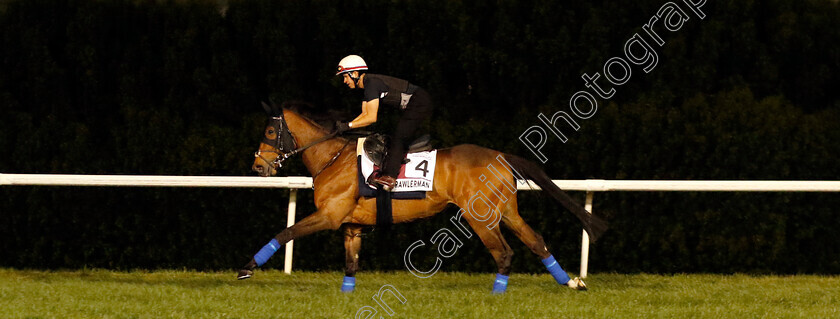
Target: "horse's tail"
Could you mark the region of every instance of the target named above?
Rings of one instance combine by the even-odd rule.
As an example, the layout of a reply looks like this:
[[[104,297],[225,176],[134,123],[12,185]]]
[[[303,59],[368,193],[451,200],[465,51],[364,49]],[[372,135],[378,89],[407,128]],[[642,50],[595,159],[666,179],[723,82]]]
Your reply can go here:
[[[608,226],[607,222],[602,219],[587,212],[584,208],[557,186],[543,170],[535,163],[514,155],[506,154],[503,156],[511,165],[515,170],[525,178],[533,181],[544,191],[574,214],[583,224],[584,228],[590,236],[590,240],[594,242],[607,230]]]

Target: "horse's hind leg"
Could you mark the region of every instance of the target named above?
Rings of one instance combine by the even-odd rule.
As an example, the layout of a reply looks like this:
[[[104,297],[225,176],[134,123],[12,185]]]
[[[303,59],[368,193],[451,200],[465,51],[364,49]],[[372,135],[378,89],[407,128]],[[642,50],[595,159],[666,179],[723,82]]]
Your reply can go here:
[[[531,251],[542,259],[548,258],[551,254],[548,250],[546,245],[542,236],[535,232],[521,217],[514,208],[503,214],[502,223],[518,237]]]
[[[361,249],[361,240],[362,226],[354,224],[343,224],[343,230],[346,262],[345,275],[341,289],[342,292],[352,292],[355,288],[355,275],[358,270],[359,258],[359,252]]]
[[[496,280],[493,287],[493,293],[504,293],[506,289],[509,275],[511,270],[511,263],[513,251],[502,236],[499,226],[488,229],[485,224],[477,221],[471,218],[466,218],[471,227],[479,237],[484,245],[488,248],[496,263],[498,268],[498,272],[496,276]]]
[[[502,216],[502,223],[510,230],[534,253],[539,256],[541,260],[548,270],[559,284],[568,286],[574,289],[583,290],[587,289],[585,283],[579,278],[570,279],[568,275],[559,265],[552,254],[548,250],[545,244],[543,237],[537,233],[520,217],[514,201]]]

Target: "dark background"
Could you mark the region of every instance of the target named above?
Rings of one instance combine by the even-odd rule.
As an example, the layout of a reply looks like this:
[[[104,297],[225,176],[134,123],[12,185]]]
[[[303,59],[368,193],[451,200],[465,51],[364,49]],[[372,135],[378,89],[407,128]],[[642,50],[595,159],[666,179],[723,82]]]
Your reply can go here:
[[[537,114],[567,110],[570,95],[585,89],[581,74],[600,72],[608,58],[623,55],[623,45],[635,32],[650,40],[641,29],[665,1],[388,1],[22,1],[0,1],[0,173],[247,175],[266,120],[258,101],[306,100],[320,108],[359,113],[359,95],[344,88],[333,75],[337,61],[347,54],[361,54],[375,72],[406,78],[430,91],[438,104],[430,130],[438,147],[472,143],[537,160],[517,139],[529,126],[538,125]],[[673,33],[657,25],[665,45],[656,47],[659,63],[649,74],[634,66],[631,79],[609,100],[599,99],[598,111],[563,143],[552,136],[543,150],[548,159],[543,168],[555,179],[800,180],[837,180],[840,175],[840,95],[838,91],[840,60],[840,10],[837,1],[709,1],[701,9],[708,15],[701,21],[681,0],[676,2],[692,18]],[[240,266],[285,225],[288,190],[132,188],[8,187],[0,188],[0,268],[147,268],[230,269]],[[596,194],[594,212],[610,221],[612,229],[591,249],[593,272],[840,273],[840,197],[834,193],[783,193],[617,192]],[[522,216],[543,236],[564,268],[578,270],[580,223],[550,199],[536,192],[519,192]],[[396,226],[388,239],[375,232],[364,238],[362,269],[403,269],[402,253],[414,240],[428,241],[455,211],[447,211],[428,221]],[[339,232],[323,232],[296,241],[295,268],[311,270],[343,269],[343,245]],[[444,260],[443,270],[495,272],[495,264],[478,239],[472,237],[454,257]],[[511,234],[506,235],[515,252],[514,272],[543,272],[541,263]],[[311,191],[302,190],[299,197],[298,217],[313,212]],[[307,175],[299,160],[292,160],[284,175]],[[265,267],[283,267],[281,253]],[[435,257],[431,247],[421,253]]]

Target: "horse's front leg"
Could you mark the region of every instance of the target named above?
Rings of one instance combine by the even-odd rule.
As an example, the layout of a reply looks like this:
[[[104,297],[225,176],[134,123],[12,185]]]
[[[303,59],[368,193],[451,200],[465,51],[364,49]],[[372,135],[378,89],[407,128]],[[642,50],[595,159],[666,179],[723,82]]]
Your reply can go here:
[[[239,279],[246,279],[251,277],[255,268],[263,265],[284,244],[291,240],[305,236],[321,230],[332,229],[336,231],[348,216],[353,207],[352,203],[342,205],[341,204],[331,205],[303,219],[292,226],[285,229],[275,236],[270,242],[260,249],[248,263],[239,270],[237,277]]]
[[[362,226],[355,224],[344,224],[343,228],[346,266],[345,271],[345,275],[341,289],[342,292],[350,292],[354,291],[356,282],[355,275],[358,270],[359,260],[359,253],[361,249],[361,240]]]

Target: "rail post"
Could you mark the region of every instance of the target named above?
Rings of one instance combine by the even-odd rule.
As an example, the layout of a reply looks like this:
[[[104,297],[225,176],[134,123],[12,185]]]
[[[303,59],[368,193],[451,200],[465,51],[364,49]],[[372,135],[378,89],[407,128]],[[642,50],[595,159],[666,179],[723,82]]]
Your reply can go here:
[[[581,248],[581,252],[580,271],[579,276],[582,278],[586,278],[588,271],[589,246],[589,236],[585,229],[582,232]],[[585,206],[585,210],[590,214],[592,214],[592,207],[594,192],[592,191],[587,191],[586,194]]]
[[[295,222],[296,209],[297,189],[295,188],[291,188],[290,191],[288,208],[287,217],[287,227],[293,226]],[[294,240],[290,240],[286,245],[285,249],[284,272],[291,275],[292,268],[293,248]]]

